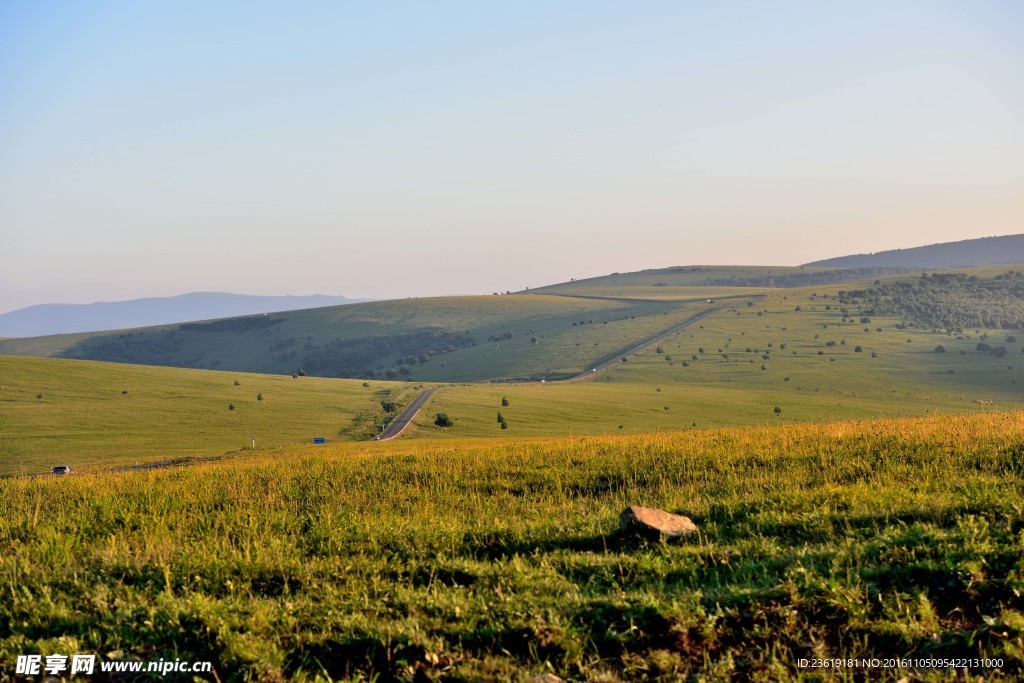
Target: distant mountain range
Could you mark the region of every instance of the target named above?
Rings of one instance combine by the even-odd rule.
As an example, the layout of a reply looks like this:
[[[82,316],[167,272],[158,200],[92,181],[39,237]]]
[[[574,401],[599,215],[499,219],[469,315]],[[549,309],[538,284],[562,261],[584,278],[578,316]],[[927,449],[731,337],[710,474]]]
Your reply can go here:
[[[293,310],[306,309],[356,303],[368,300],[326,295],[290,296],[261,296],[208,292],[201,292],[169,297],[159,297],[113,302],[98,302],[90,304],[46,304],[30,306],[0,315],[0,337],[24,337],[66,333],[112,330]]]
[[[1024,265],[1024,235],[1008,235],[1010,236],[991,237],[936,244],[913,248],[891,250],[874,253],[843,256],[804,264],[811,267],[861,268],[868,267],[903,267],[932,269],[1010,265]]]

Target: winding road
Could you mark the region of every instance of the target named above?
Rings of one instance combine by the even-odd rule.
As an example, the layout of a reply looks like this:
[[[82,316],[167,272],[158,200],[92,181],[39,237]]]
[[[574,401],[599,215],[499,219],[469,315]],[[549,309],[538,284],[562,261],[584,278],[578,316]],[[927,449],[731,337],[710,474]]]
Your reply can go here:
[[[637,353],[657,344],[723,310],[729,306],[719,306],[704,311],[644,342],[574,377],[556,381],[563,383],[575,382],[587,379],[608,368],[621,362],[623,357]],[[395,418],[379,436],[374,437],[373,441],[385,441],[398,437],[415,417],[432,394],[440,388],[434,387],[423,391]]]

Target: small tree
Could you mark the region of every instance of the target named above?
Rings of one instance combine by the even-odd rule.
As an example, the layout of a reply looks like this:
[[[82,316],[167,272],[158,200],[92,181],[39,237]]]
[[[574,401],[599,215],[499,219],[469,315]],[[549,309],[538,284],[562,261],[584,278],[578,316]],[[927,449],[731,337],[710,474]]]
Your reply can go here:
[[[235,410],[235,406],[233,404],[229,404],[229,411],[233,411]]]
[[[453,422],[446,413],[437,413],[434,422],[435,425],[442,428],[447,428],[453,426]]]
[[[502,407],[508,407],[509,405],[509,401],[506,396],[501,399],[501,403]]]
[[[940,344],[935,347],[934,351],[937,353],[945,353],[946,350],[944,346]]]
[[[258,393],[257,398],[258,401],[262,401],[263,399],[262,393]]]
[[[773,408],[775,414],[777,415],[781,414],[782,411],[781,407],[777,406],[775,406],[774,409]]]

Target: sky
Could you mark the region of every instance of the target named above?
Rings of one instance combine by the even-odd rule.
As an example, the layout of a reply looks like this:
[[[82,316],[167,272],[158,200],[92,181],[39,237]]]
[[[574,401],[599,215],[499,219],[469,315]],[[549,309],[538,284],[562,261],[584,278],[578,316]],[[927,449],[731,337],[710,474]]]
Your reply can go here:
[[[689,2],[191,2],[0,2],[0,312],[40,303],[108,301],[200,291],[391,298],[514,290],[609,273],[691,264],[797,264],[829,257],[1024,231],[1024,3],[1013,1]]]

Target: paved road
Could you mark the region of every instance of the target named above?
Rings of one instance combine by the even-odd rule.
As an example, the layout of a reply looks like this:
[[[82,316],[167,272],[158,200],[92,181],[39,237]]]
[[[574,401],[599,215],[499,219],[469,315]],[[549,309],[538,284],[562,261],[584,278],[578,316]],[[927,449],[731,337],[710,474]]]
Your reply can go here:
[[[606,369],[620,363],[624,357],[640,352],[665,340],[720,311],[729,307],[727,306],[720,306],[706,310],[678,325],[618,355],[612,359],[601,364],[574,377],[558,381],[563,382],[575,382],[589,378]]]
[[[718,306],[706,310],[678,325],[632,348],[608,361],[600,364],[576,376],[558,382],[574,382],[584,380],[594,376],[598,373],[621,362],[622,357],[634,354],[659,343],[688,328],[704,320],[714,314],[730,306]],[[408,426],[428,399],[439,387],[423,390],[379,436],[373,439],[382,441],[389,440],[399,436],[404,429]]]
[[[372,440],[386,441],[394,438],[400,435],[403,430],[409,425],[429,398],[439,388],[436,387],[425,390],[418,395],[387,427],[382,434]]]

